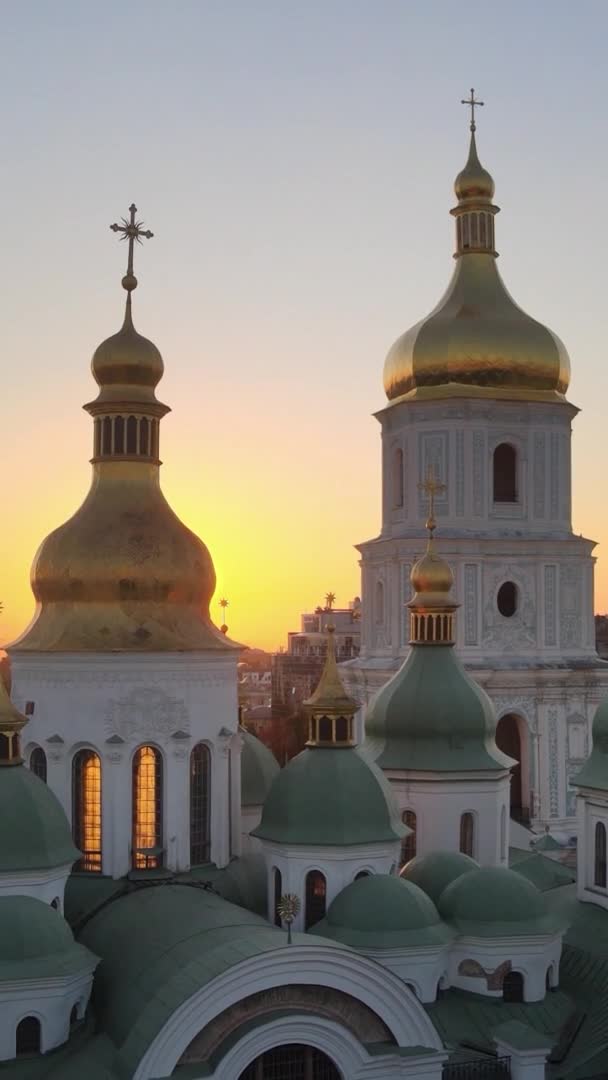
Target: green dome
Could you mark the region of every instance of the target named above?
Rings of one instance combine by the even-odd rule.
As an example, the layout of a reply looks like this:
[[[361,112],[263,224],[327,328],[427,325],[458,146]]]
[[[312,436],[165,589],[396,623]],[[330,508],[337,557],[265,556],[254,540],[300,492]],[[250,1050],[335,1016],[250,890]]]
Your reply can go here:
[[[475,860],[460,852],[440,851],[413,857],[401,871],[400,876],[420,888],[437,905],[445,888],[452,882],[464,874],[479,868],[479,864]]]
[[[256,736],[241,728],[240,732],[243,741],[241,755],[241,806],[261,805],[265,800],[272,783],[280,768],[271,750]]]
[[[555,933],[561,927],[561,923],[549,913],[543,895],[534,884],[516,872],[507,868],[483,867],[463,874],[447,886],[440,898],[438,906],[441,916],[461,933],[468,936],[497,937]]]
[[[313,927],[314,935],[327,937],[355,948],[393,948],[441,944],[451,937],[449,930],[443,925],[433,901],[417,886],[399,877],[381,874],[373,874],[354,881],[338,894],[330,906],[325,918]]]
[[[81,855],[73,844],[69,823],[60,803],[47,784],[23,766],[5,766],[0,769],[0,820],[2,824],[0,831],[0,872],[45,869],[70,865]]]
[[[20,895],[0,897],[0,982],[11,979],[60,976],[91,967],[95,958],[86,948],[74,942],[72,933],[65,919],[52,906],[32,897]]]
[[[288,763],[276,776],[264,805],[261,822],[251,835],[271,841],[303,845],[356,845],[399,840],[406,833],[390,786],[379,769],[364,757],[359,749],[349,748],[307,748]]]
[[[451,645],[415,645],[400,669],[378,693],[370,704],[365,722],[366,748],[381,768],[434,771],[488,770],[497,771],[510,768],[514,762],[497,748],[495,741],[496,722],[493,705],[487,694],[467,674]]]
[[[579,786],[589,787],[601,790],[608,790],[608,699],[604,699],[598,706],[595,712],[592,727],[592,752],[579,773],[573,778],[572,783]]]

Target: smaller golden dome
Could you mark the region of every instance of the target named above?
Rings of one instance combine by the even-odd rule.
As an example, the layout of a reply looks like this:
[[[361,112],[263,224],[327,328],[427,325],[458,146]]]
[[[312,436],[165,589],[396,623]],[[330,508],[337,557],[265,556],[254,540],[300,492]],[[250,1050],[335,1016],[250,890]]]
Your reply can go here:
[[[427,605],[430,593],[443,604],[454,583],[453,573],[448,563],[435,552],[432,538],[429,538],[427,549],[424,555],[413,566],[410,577],[411,583],[417,598],[424,594],[424,600]]]
[[[465,166],[457,176],[454,185],[455,196],[460,200],[471,199],[484,199],[491,200],[495,192],[495,185],[492,176],[481,164],[478,157],[474,132],[471,136],[468,160]]]
[[[101,343],[95,351],[91,365],[92,374],[100,387],[100,392],[95,404],[103,404],[115,401],[134,401],[144,403],[153,403],[157,400],[154,391],[164,372],[164,365],[160,351],[152,342],[138,333],[134,328],[131,311],[131,297],[129,293],[126,304],[125,317],[121,330]]]
[[[26,716],[19,712],[13,704],[1,676],[0,677],[0,765],[17,765],[22,763],[22,758],[20,752],[19,740],[20,732],[27,722]]]

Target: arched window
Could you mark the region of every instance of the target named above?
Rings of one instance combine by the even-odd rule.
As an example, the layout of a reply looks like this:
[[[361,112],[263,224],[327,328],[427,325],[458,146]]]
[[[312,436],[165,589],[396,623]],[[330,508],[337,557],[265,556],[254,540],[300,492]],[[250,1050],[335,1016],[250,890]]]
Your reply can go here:
[[[348,741],[350,736],[349,731],[349,718],[345,716],[339,716],[335,718],[335,741],[338,743],[343,743]]]
[[[402,448],[398,448],[394,450],[393,461],[393,474],[392,478],[393,488],[393,505],[396,509],[402,507],[404,502],[404,457]]]
[[[332,726],[330,717],[323,715],[318,720],[318,742],[332,742]]]
[[[308,873],[306,877],[306,897],[305,920],[305,929],[307,930],[319,921],[324,918],[326,911],[326,880],[323,874],[317,870],[313,870]]]
[[[493,456],[493,494],[494,502],[509,503],[517,502],[517,451],[510,443],[502,443],[495,448]]]
[[[473,857],[474,851],[474,817],[472,813],[468,812],[461,815],[460,824],[460,851],[468,856]]]
[[[110,455],[112,451],[112,422],[110,417],[106,417],[103,419],[102,440],[102,455]]]
[[[601,822],[597,822],[595,828],[595,846],[594,869],[594,885],[602,888],[606,888],[607,882],[607,837],[605,825]]]
[[[275,926],[282,927],[282,921],[278,911],[282,895],[282,877],[281,872],[276,866],[273,870],[273,888],[274,894],[273,898],[274,906],[273,916]]]
[[[192,750],[190,758],[190,863],[194,866],[209,862],[210,854],[210,750],[204,743],[198,743]]]
[[[47,761],[45,751],[40,747],[34,747],[31,752],[29,762],[30,770],[38,777],[45,782],[47,781]]]
[[[161,754],[157,748],[145,744],[137,750],[133,759],[132,786],[132,864],[135,869],[153,869],[161,866],[163,853],[162,836],[163,820],[163,770]]]
[[[21,1020],[17,1026],[16,1033],[16,1056],[21,1055],[39,1053],[41,1049],[41,1027],[39,1019],[33,1016],[27,1016]]]
[[[367,877],[370,876],[370,872],[366,870],[360,870],[355,876],[354,880],[356,881]]]
[[[416,833],[417,823],[415,811],[407,810],[402,813],[403,824],[413,831],[403,838],[401,846],[401,863],[404,865],[416,856]]]
[[[137,454],[137,419],[133,416],[129,416],[127,421],[126,432],[126,454]]]
[[[294,1080],[341,1080],[341,1074],[328,1056],[316,1048],[298,1044],[285,1044],[268,1050],[254,1060],[240,1075],[239,1080],[281,1080],[288,1077]]]
[[[116,416],[114,423],[114,450],[116,454],[124,454],[124,420],[122,416]]]
[[[102,872],[102,821],[101,762],[98,754],[89,749],[82,749],[74,756],[72,764],[72,824],[74,843],[83,855],[74,868],[79,871]]]
[[[503,983],[503,1001],[512,1003],[516,1002],[520,1003],[524,1001],[524,979],[522,974],[517,971],[510,971],[504,976]]]
[[[377,625],[382,625],[384,622],[384,583],[379,579],[376,583],[375,592],[375,621]]]
[[[55,897],[52,901],[51,903],[51,907],[60,913],[61,909],[61,903],[59,897]]]
[[[149,456],[149,426],[147,418],[143,417],[140,422],[140,452],[142,455]]]

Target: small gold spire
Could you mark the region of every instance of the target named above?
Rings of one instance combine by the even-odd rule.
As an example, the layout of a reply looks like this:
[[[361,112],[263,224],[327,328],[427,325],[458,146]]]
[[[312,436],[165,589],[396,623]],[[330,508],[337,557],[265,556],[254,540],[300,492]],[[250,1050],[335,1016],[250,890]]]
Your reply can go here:
[[[479,107],[484,106],[485,102],[476,100],[474,96],[474,88],[470,88],[470,98],[466,99],[461,99],[461,104],[469,106],[471,110],[470,129],[471,133],[474,133],[476,129],[475,118],[475,107]]]
[[[337,668],[334,633],[335,625],[328,625],[326,629],[328,637],[327,652],[324,668],[317,686],[311,697],[304,702],[304,706],[309,715],[309,739],[306,746],[354,746],[354,716],[358,708],[358,703],[346,693]]]
[[[27,718],[17,710],[10,699],[3,680],[0,676],[0,766],[23,764],[20,752],[20,732],[27,722]]]
[[[413,566],[410,578],[415,593],[408,605],[410,612],[410,644],[453,644],[453,613],[458,606],[450,595],[454,580],[452,571],[448,563],[435,552],[434,535],[437,525],[434,513],[435,496],[446,491],[447,486],[437,480],[434,470],[429,469],[426,479],[418,486],[429,496],[429,511],[426,523],[428,534],[426,552]]]

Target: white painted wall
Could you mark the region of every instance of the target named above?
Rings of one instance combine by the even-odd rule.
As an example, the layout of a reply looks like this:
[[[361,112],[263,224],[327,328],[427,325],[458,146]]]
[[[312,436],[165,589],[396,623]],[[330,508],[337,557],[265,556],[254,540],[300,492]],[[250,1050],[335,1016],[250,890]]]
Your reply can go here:
[[[597,823],[603,823],[608,833],[608,792],[581,787],[577,800],[579,827],[579,836],[577,852],[577,896],[579,900],[595,904],[608,910],[608,889],[595,884],[595,831]]]
[[[27,979],[0,984],[0,1060],[9,1060],[15,1057],[16,1035],[17,1026],[22,1019],[29,1016],[36,1016],[41,1022],[41,1052],[45,1053],[66,1042],[69,1037],[71,1010],[76,1006],[79,1020],[84,1017],[92,986],[93,973],[97,960],[92,958],[91,971],[64,978],[56,977],[49,979]]]
[[[489,990],[483,978],[460,974],[458,968],[463,961],[474,960],[487,972],[492,972],[506,961],[510,961],[512,970],[521,972],[524,977],[524,1002],[542,1001],[545,997],[547,972],[551,969],[551,985],[557,985],[562,943],[562,933],[547,935],[493,938],[459,937],[452,945],[449,955],[449,980],[450,986],[487,996],[501,998],[503,989]]]
[[[4,873],[0,874],[0,897],[13,895],[24,896],[30,896],[48,904],[58,901],[55,905],[56,909],[62,914],[64,909],[64,896],[66,883],[71,870],[71,864],[46,870],[38,870]]]

